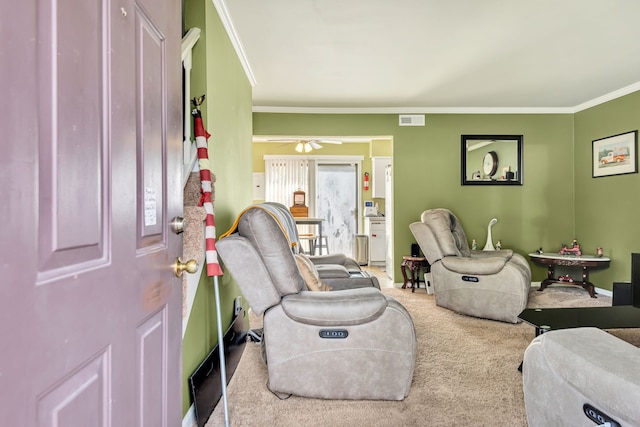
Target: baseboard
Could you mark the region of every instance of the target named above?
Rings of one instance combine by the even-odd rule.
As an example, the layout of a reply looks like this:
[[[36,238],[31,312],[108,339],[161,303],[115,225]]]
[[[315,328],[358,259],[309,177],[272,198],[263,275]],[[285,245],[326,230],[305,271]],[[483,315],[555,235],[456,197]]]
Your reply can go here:
[[[182,427],[196,427],[195,410],[194,404],[192,404],[185,415],[182,421]]]

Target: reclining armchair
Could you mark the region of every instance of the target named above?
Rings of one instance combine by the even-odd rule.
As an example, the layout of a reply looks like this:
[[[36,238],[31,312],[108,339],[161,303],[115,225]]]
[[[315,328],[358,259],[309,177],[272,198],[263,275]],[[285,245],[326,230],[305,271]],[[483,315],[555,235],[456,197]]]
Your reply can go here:
[[[380,288],[378,279],[374,276],[363,270],[355,260],[341,253],[305,257],[312,262],[323,283],[327,284],[335,290],[348,289],[360,287],[371,287]],[[303,253],[302,247],[294,217],[286,206],[272,201],[251,206],[246,209],[259,209],[264,210],[272,216],[280,226],[288,240],[291,251],[295,254]],[[238,221],[233,227],[226,233],[222,237],[235,231]]]
[[[421,216],[421,222],[410,223],[410,229],[431,267],[431,276],[437,305],[471,316],[513,323],[519,322],[518,316],[527,305],[531,278],[530,268],[525,258],[511,250],[489,251],[477,251],[469,249],[467,238],[457,217],[448,209],[433,209],[424,211]]]
[[[547,332],[536,337],[525,351],[523,363],[523,389],[528,425],[532,427],[555,426],[593,426],[597,425],[628,426],[638,425],[640,421],[640,372],[637,365],[640,360],[640,349],[602,330],[594,328],[574,328]]]
[[[256,315],[263,315],[263,356],[267,365],[269,390],[279,395],[296,395],[315,398],[346,399],[403,400],[408,394],[412,379],[416,353],[415,331],[411,317],[399,302],[382,294],[379,289],[371,287],[324,292],[306,290],[306,284],[298,268],[288,240],[275,218],[264,209],[254,208],[245,211],[239,218],[236,231],[217,242],[217,250],[226,268],[233,276]]]

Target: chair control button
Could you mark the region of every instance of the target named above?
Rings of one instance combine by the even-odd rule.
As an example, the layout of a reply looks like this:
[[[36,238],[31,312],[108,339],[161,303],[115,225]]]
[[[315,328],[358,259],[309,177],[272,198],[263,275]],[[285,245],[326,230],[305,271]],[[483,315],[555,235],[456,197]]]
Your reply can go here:
[[[591,420],[595,422],[600,425],[607,425],[611,427],[620,427],[621,425],[610,417],[594,407],[589,404],[583,404],[583,410],[586,416]]]
[[[474,276],[469,276],[463,275],[462,278],[463,281],[470,282],[479,282],[479,278]]]
[[[341,339],[347,338],[348,336],[348,331],[344,329],[322,329],[319,333],[320,338]]]

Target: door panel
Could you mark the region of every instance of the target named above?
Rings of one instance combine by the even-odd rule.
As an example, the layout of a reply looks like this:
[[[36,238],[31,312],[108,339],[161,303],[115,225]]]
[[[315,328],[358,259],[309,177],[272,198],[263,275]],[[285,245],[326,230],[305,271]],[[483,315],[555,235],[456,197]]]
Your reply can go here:
[[[8,220],[0,230],[1,273],[0,334],[4,339],[0,360],[0,425],[54,426],[171,426],[180,424],[181,280],[173,275],[172,264],[182,249],[181,237],[169,232],[168,219],[182,213],[181,169],[182,119],[180,41],[181,22],[180,3],[176,0],[146,0],[143,7],[130,0],[111,2],[96,0],[29,0],[16,3],[12,14],[0,15],[0,27],[12,37],[0,53],[0,88],[5,100],[0,106],[0,126],[3,130],[0,193]]]

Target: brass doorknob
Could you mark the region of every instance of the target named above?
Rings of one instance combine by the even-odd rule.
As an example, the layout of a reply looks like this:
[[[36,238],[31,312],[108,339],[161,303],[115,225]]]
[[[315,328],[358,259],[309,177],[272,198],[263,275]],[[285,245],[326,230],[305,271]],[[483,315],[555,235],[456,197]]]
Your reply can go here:
[[[185,263],[182,262],[178,256],[174,264],[174,270],[176,277],[180,277],[184,271],[192,274],[196,272],[198,268],[198,264],[196,260],[193,259],[188,261]]]

